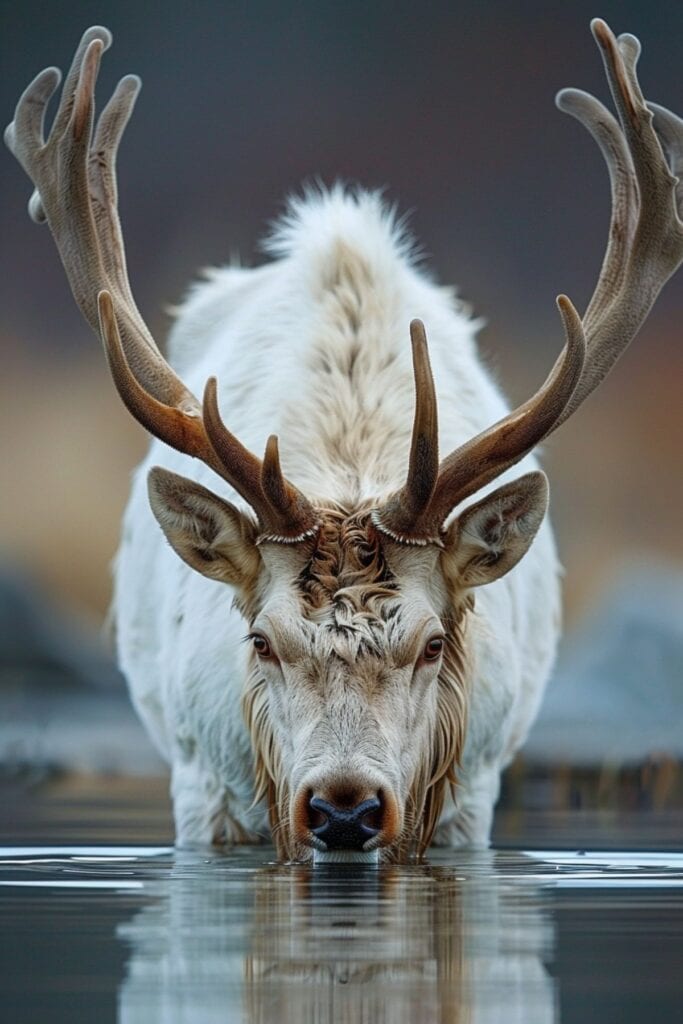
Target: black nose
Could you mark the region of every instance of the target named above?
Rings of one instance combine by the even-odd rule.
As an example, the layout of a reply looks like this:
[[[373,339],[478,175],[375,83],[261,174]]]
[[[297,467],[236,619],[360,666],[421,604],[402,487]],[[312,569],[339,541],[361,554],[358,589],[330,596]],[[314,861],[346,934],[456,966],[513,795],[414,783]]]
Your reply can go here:
[[[380,799],[372,798],[364,801],[353,808],[339,808],[318,797],[312,797],[309,802],[310,809],[316,813],[316,819],[322,814],[326,819],[320,826],[311,828],[311,832],[326,844],[328,850],[344,849],[361,851],[368,840],[379,834],[380,830],[374,823],[377,819],[377,813],[381,808]]]

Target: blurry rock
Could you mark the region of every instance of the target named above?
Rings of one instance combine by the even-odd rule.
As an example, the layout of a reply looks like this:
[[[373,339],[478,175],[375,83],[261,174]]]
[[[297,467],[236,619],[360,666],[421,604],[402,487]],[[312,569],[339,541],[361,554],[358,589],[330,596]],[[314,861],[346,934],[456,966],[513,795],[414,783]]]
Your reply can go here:
[[[27,773],[34,776],[61,770],[124,774],[160,774],[166,770],[131,708],[124,680],[96,634],[54,605],[20,574],[2,567],[0,571],[0,770],[4,773]]]
[[[607,763],[626,765],[641,762],[650,757],[665,756],[683,759],[683,574],[658,566],[636,566],[624,572],[601,603],[566,640],[537,721],[523,751],[525,761],[547,764],[598,765]]]

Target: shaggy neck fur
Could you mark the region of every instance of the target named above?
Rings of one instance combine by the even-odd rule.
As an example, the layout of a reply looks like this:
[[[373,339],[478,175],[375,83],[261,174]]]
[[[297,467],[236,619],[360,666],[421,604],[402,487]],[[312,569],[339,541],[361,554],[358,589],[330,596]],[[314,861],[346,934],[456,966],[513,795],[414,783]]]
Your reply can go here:
[[[328,508],[321,511],[322,525],[310,556],[298,578],[303,617],[334,630],[333,648],[346,660],[365,655],[383,656],[385,639],[384,624],[391,623],[400,628],[400,587],[383,554],[385,540],[372,524],[370,507],[349,513],[340,508]],[[436,828],[448,787],[454,787],[465,734],[467,707],[467,683],[465,633],[467,613],[473,605],[469,597],[441,616],[447,639],[438,681],[437,714],[433,735],[413,779],[404,813],[404,828],[393,848],[381,851],[386,860],[403,861],[414,855],[421,858]],[[288,824],[290,794],[270,719],[267,685],[253,657],[243,699],[244,714],[251,736],[255,759],[255,801],[267,801],[271,830],[279,857],[290,860],[306,858],[308,851],[294,847]]]

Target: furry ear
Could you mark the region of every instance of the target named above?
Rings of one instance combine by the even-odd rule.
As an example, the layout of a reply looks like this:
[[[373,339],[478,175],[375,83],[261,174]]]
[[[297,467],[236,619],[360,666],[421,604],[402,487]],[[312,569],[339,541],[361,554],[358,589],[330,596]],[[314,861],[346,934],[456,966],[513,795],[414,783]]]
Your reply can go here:
[[[453,575],[463,586],[474,587],[489,583],[500,578],[516,565],[529,548],[542,522],[548,506],[548,482],[544,473],[535,471],[499,488],[462,512],[447,531],[444,550],[445,569],[448,575]]]
[[[254,580],[260,568],[260,557],[256,546],[257,528],[254,522],[235,507],[195,482],[159,467],[153,467],[148,475],[148,491],[151,508],[169,543],[180,557],[190,566],[207,577],[237,586],[245,586]]]

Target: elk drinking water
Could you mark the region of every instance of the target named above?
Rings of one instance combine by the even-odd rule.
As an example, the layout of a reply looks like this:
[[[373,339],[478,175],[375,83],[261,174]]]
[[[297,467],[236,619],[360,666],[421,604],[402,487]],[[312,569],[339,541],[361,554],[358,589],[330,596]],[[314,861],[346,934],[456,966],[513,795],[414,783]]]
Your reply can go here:
[[[103,341],[115,383],[127,408],[156,438],[134,479],[117,560],[114,603],[119,659],[140,716],[170,765],[178,842],[250,842],[270,830],[281,858],[381,853],[388,860],[420,855],[429,843],[486,845],[501,771],[525,739],[551,668],[559,630],[558,564],[547,519],[548,485],[532,453],[596,388],[640,327],[662,286],[683,259],[678,173],[683,163],[683,121],[643,99],[636,73],[639,43],[595,20],[592,30],[602,55],[619,120],[585,92],[564,90],[557,104],[585,124],[603,151],[612,183],[612,217],[606,254],[595,292],[582,318],[564,295],[557,302],[567,341],[546,383],[512,414],[475,353],[475,326],[450,291],[437,286],[414,265],[409,240],[376,195],[337,188],[293,201],[269,242],[273,261],[259,269],[219,269],[193,290],[174,325],[165,361],[135,306],[128,281],[117,207],[115,155],[140,85],[134,76],[123,78],[95,125],[93,92],[102,54],[112,41],[106,28],[86,31],[75,57],[47,143],[43,137],[44,110],[60,79],[56,68],[42,71],[22,96],[6,141],[35,184],[30,214],[51,227],[77,303]],[[412,366],[405,341],[410,322]]]

